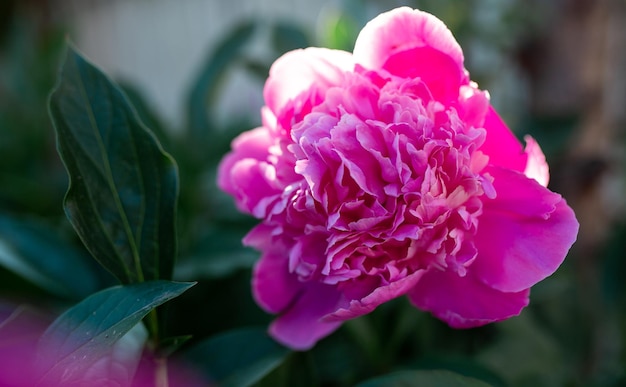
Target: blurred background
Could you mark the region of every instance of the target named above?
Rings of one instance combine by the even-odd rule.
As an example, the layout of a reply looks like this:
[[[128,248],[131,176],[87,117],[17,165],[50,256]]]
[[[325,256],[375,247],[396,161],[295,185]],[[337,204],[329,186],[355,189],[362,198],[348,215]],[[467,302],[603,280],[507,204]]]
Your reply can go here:
[[[432,12],[446,23],[462,45],[471,77],[491,93],[492,103],[517,135],[531,134],[542,145],[551,168],[551,189],[562,194],[575,210],[581,225],[579,239],[558,273],[533,288],[530,307],[510,321],[469,331],[454,331],[399,299],[347,325],[307,354],[295,354],[264,381],[268,385],[278,380],[304,385],[349,385],[369,376],[396,368],[445,368],[478,377],[495,385],[528,386],[626,386],[626,150],[626,1],[620,0],[370,0],[110,0],[1,0],[0,5],[0,317],[18,304],[28,303],[45,319],[81,296],[42,286],[54,268],[54,254],[77,254],[93,274],[82,295],[112,284],[112,279],[87,257],[63,214],[62,201],[68,177],[56,153],[54,134],[47,113],[47,103],[67,39],[122,86],[140,115],[179,164],[182,183],[179,216],[180,257],[176,269],[177,279],[198,280],[199,285],[170,306],[180,318],[169,321],[171,332],[203,338],[234,327],[266,324],[269,318],[254,305],[249,293],[250,268],[258,255],[240,246],[239,240],[256,222],[235,212],[232,202],[215,188],[215,167],[236,134],[259,125],[263,83],[272,62],[284,52],[298,47],[319,46],[351,50],[360,28],[379,13],[403,4]],[[47,257],[48,272],[12,261],[10,251],[26,248],[31,255]]]

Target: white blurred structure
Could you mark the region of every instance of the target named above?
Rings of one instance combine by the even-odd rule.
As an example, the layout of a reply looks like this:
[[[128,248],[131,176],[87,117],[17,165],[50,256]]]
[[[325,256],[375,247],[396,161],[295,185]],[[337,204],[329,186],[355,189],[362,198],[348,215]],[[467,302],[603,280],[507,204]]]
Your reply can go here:
[[[60,4],[61,17],[66,18],[74,29],[70,37],[90,59],[115,79],[126,80],[137,86],[152,106],[169,125],[177,128],[183,125],[183,115],[184,94],[196,75],[204,59],[217,42],[239,22],[253,18],[260,20],[289,20],[312,32],[325,0],[109,0],[64,0]],[[235,77],[231,81],[235,84],[236,94],[231,96],[235,107],[256,109],[262,105],[260,87],[252,87],[243,80]]]

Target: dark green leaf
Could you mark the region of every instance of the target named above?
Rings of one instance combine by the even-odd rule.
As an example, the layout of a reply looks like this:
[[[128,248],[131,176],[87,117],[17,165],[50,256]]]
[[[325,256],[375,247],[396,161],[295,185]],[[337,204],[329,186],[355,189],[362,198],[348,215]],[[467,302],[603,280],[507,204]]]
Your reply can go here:
[[[245,22],[232,30],[228,35],[223,38],[214,51],[210,53],[193,85],[188,97],[187,103],[188,115],[187,119],[193,145],[205,146],[208,142],[208,132],[210,128],[208,117],[209,108],[213,105],[212,100],[225,73],[236,62],[242,59],[241,54],[246,44],[252,37],[256,27],[254,22]]]
[[[250,227],[246,224],[247,229],[232,227],[222,224],[220,228],[207,228],[208,233],[201,237],[201,241],[188,256],[180,259],[177,263],[175,270],[176,280],[194,280],[200,278],[221,278],[229,276],[238,270],[251,268],[258,259],[259,253],[242,245],[242,238]]]
[[[95,263],[91,264],[89,256],[80,252],[64,241],[51,230],[40,224],[22,221],[5,216],[0,216],[0,264],[10,270],[46,290],[58,296],[70,299],[81,299],[98,290],[103,284],[102,278],[96,270]]]
[[[68,310],[55,320],[44,333],[39,341],[38,350],[37,368],[41,373],[42,381],[68,382],[82,378],[86,370],[109,353],[114,344],[141,321],[153,309],[169,300],[178,296],[191,287],[194,283],[181,283],[165,281],[152,281],[139,284],[112,287],[94,294]]]
[[[258,328],[249,328],[232,331],[213,337],[194,346],[185,354],[185,358],[193,363],[211,379],[221,386],[249,386],[259,381],[266,375],[281,364],[291,351],[281,346],[267,336],[264,329]]]
[[[50,112],[57,134],[58,149],[70,177],[70,184],[65,200],[66,214],[85,245],[96,259],[124,283],[131,283],[145,280],[170,279],[176,251],[175,226],[175,210],[178,191],[178,176],[175,162],[162,148],[154,136],[141,122],[124,95],[117,86],[73,49],[69,47],[59,81],[50,99]]]
[[[170,136],[172,132],[168,132],[158,113],[148,102],[143,94],[137,86],[129,82],[122,83],[118,82],[119,85],[130,103],[136,112],[139,118],[155,135],[160,141],[163,146],[168,149],[172,142]]]
[[[418,387],[489,387],[489,385],[481,381],[467,377],[449,371],[437,370],[432,371],[404,371],[396,372],[360,383],[357,387],[410,387],[414,386]]]
[[[175,352],[179,350],[183,345],[194,337],[191,335],[184,335],[182,336],[169,337],[160,341],[159,346],[158,357],[162,358],[166,358],[170,356]]]
[[[504,387],[508,384],[498,375],[472,357],[468,356],[464,357],[448,355],[449,356],[425,355],[418,360],[412,363],[410,368],[414,369],[429,370],[433,370],[444,369],[462,375],[480,380],[492,386]]]
[[[567,355],[566,349],[560,346],[553,336],[541,326],[530,310],[517,317],[498,324],[500,338],[497,342],[474,355],[475,359],[500,375],[504,380],[513,385],[521,385],[524,381],[532,379],[536,382],[532,385],[554,386],[567,384],[566,379],[571,371],[563,360]],[[567,325],[576,325],[582,323],[572,324],[570,317],[565,324],[559,325],[559,329],[564,330],[572,329]],[[578,338],[570,338],[569,349],[576,349]],[[585,318],[568,312],[565,316],[574,316],[581,320]]]
[[[281,54],[295,49],[308,47],[311,46],[309,38],[299,25],[284,21],[276,23],[272,27],[272,33],[271,37],[274,48]]]

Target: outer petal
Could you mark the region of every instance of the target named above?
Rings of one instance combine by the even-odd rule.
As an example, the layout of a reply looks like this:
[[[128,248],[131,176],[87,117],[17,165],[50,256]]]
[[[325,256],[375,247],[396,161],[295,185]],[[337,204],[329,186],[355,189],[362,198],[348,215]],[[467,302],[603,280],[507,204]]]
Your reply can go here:
[[[461,48],[443,22],[431,14],[406,7],[401,7],[380,15],[368,23],[360,33],[355,44],[354,53],[355,61],[367,68],[376,70],[384,69],[395,75],[403,77],[419,77],[427,84],[435,99],[444,102],[457,99],[460,85],[469,83],[463,65],[463,54]]]
[[[454,273],[431,268],[421,279],[409,294],[410,301],[419,309],[430,311],[433,315],[449,324],[452,328],[470,328],[493,322],[500,321],[519,314],[522,309],[528,304],[529,289],[513,293],[501,292],[487,286],[475,278],[469,273],[463,278]]]
[[[485,141],[479,149],[489,157],[489,164],[510,169],[521,172],[524,172],[527,162],[527,156],[524,151],[520,142],[502,120],[493,107],[490,107],[485,118],[484,127],[487,132]]]
[[[528,177],[534,179],[545,187],[549,184],[549,169],[544,155],[538,143],[530,136],[525,136],[526,148],[522,150],[522,145],[502,120],[493,108],[490,106],[484,121],[484,127],[487,131],[486,139],[480,150],[484,153],[489,156],[489,164],[506,168],[522,172]]]
[[[231,144],[232,151],[225,156],[220,163],[218,170],[218,174],[217,183],[219,188],[232,195],[235,191],[232,179],[231,171],[236,163],[243,159],[250,159],[262,161],[266,160],[268,156],[268,150],[274,141],[267,128],[260,127],[253,130],[244,132],[234,139]]]
[[[321,90],[340,84],[343,77],[343,72],[352,70],[354,66],[351,54],[344,51],[319,48],[309,48],[291,51],[285,54],[274,62],[270,70],[270,74],[264,88],[264,97],[267,105],[277,117],[289,101],[294,99],[304,92],[309,90],[314,85]]]
[[[539,145],[532,137],[528,135],[524,137],[526,144],[525,152],[528,158],[524,173],[528,177],[535,180],[544,187],[547,187],[549,180],[549,168],[544,155]]]
[[[358,317],[369,313],[381,304],[405,294],[414,287],[424,273],[424,271],[418,271],[398,281],[393,282],[387,285],[375,288],[372,292],[371,289],[366,296],[356,300],[352,300],[345,306],[340,309],[329,314],[322,319],[325,321],[342,321]]]
[[[248,234],[244,240],[244,244],[265,251],[260,260],[255,264],[252,282],[252,289],[253,295],[257,303],[267,312],[276,314],[284,311],[297,299],[304,289],[304,284],[297,280],[296,276],[291,274],[288,269],[288,250],[281,248],[280,243],[274,241],[270,234],[271,229],[263,225],[259,225]],[[274,246],[263,248],[259,247],[262,245],[266,246],[271,244]]]
[[[516,172],[499,168],[491,168],[487,170],[494,179],[493,184],[498,196],[493,200],[487,199],[484,203],[483,213],[479,219],[478,231],[475,238],[478,256],[470,269],[487,285],[504,292],[516,292],[530,287],[553,273],[563,261],[576,238],[579,225],[572,210],[561,196],[546,189],[536,181]]]
[[[276,172],[274,166],[267,163],[248,158],[241,160],[234,164],[230,172],[232,192],[237,206],[241,211],[249,213],[258,218],[262,218],[266,216],[270,206],[275,200],[279,199],[280,191],[276,186]]]
[[[277,184],[275,168],[266,162],[268,155],[268,150],[274,141],[269,130],[263,126],[250,131],[244,132],[232,141],[232,151],[224,157],[218,168],[217,184],[219,188],[232,195],[238,208],[244,212],[252,214],[257,217],[263,217],[267,207],[274,198],[281,191]]]
[[[269,332],[279,342],[293,349],[300,350],[307,350],[314,346],[317,341],[325,337],[334,331],[341,325],[341,321],[333,322],[326,322],[321,320],[322,317],[336,309],[341,297],[335,286],[313,283],[308,283],[293,304],[270,325]]]

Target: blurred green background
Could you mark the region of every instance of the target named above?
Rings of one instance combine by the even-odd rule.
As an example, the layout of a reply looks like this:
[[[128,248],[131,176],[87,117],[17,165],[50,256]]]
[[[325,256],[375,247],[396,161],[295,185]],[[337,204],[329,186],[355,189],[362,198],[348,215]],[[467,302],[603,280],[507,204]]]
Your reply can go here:
[[[284,52],[298,47],[321,46],[351,50],[359,28],[378,13],[403,4],[432,12],[447,24],[463,47],[471,77],[491,93],[493,103],[518,136],[531,133],[542,145],[552,170],[550,188],[562,194],[574,208],[581,224],[579,239],[558,273],[533,288],[530,305],[518,318],[477,329],[458,331],[409,306],[404,298],[390,302],[369,315],[350,322],[307,353],[295,353],[262,381],[261,385],[348,385],[397,369],[449,369],[502,386],[626,386],[626,188],[625,184],[626,74],[626,2],[617,0],[541,0],[306,1],[109,1],[2,0],[0,8],[0,318],[19,305],[29,304],[44,320],[92,292],[115,281],[89,258],[65,217],[61,206],[68,179],[55,149],[55,139],[47,111],[47,97],[54,83],[66,36],[123,86],[142,118],[178,162],[181,175],[178,228],[180,246],[175,278],[200,282],[197,286],[170,304],[168,327],[172,334],[193,334],[196,341],[237,327],[265,326],[271,319],[254,304],[249,291],[250,269],[258,254],[241,246],[240,239],[256,222],[236,212],[231,200],[215,188],[215,167],[236,134],[260,124],[261,90],[271,62]],[[63,288],[46,285],[57,271],[91,273],[88,280]],[[25,261],[11,260],[13,250],[29,258]],[[67,267],[68,255],[77,263]]]

